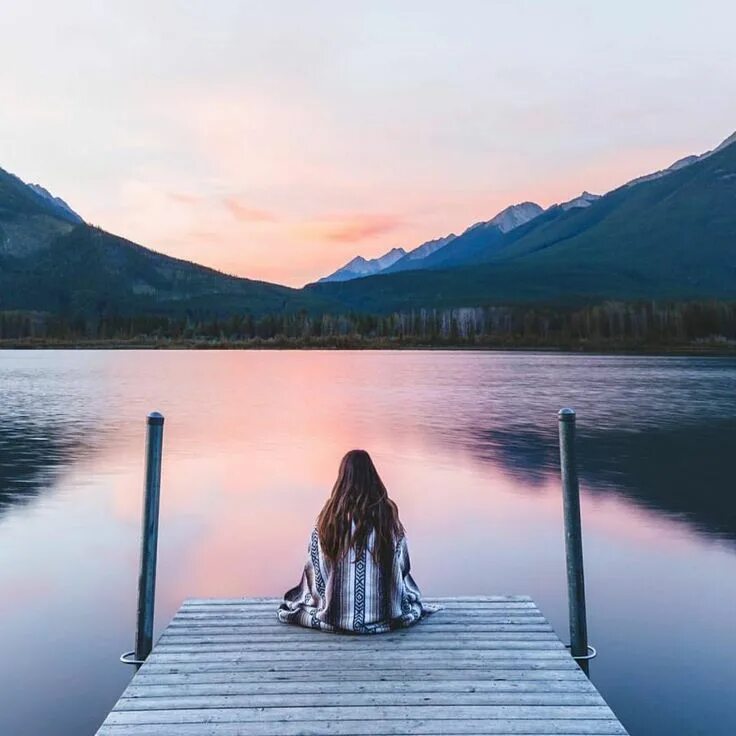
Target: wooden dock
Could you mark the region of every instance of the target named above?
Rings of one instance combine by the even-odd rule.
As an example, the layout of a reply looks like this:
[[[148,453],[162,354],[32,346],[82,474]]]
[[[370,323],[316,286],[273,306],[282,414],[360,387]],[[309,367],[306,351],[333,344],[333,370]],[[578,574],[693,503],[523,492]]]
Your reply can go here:
[[[373,636],[336,635],[280,624],[275,617],[276,599],[192,599],[185,602],[100,728],[97,736],[314,736],[328,733],[341,736],[456,735],[623,735],[627,733],[591,682],[586,678],[531,599],[522,595],[431,599],[444,609],[409,629]]]

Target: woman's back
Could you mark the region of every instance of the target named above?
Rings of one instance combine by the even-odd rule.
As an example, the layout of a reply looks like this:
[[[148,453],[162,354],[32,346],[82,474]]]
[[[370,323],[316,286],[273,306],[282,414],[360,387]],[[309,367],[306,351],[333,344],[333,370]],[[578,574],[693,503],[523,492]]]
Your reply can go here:
[[[420,591],[412,577],[407,543],[395,504],[390,500],[367,452],[358,450],[349,452],[342,461],[338,479],[311,535],[307,552],[307,562],[299,585],[287,592],[278,612],[280,621],[331,631],[345,631],[355,633],[378,633],[410,625],[432,610],[422,605]]]
[[[331,631],[346,631],[356,633],[379,633],[410,625],[421,618],[424,610],[419,589],[410,574],[410,563],[405,537],[397,541],[390,561],[378,561],[375,555],[375,534],[371,534],[369,543],[361,553],[352,548],[336,564],[324,555],[316,528],[310,538],[307,563],[300,584],[286,593],[278,613],[280,621]]]

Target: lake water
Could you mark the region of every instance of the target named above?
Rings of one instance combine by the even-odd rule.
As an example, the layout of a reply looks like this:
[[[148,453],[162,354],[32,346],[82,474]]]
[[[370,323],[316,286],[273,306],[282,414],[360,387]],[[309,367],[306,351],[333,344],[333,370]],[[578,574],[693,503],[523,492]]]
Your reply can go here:
[[[356,446],[370,450],[408,529],[416,581],[431,595],[530,593],[566,642],[567,632],[564,550],[557,456],[557,408],[571,404],[577,411],[590,639],[600,653],[591,666],[591,677],[633,736],[736,734],[736,484],[736,361],[730,359],[610,357],[522,353],[444,352],[0,352],[0,640],[4,662],[0,671],[0,735],[81,736],[93,733],[134,673],[117,658],[133,645],[146,413],[156,408],[166,415],[157,601],[157,633],[187,596],[279,595],[299,579],[307,534],[332,485],[342,453]]]

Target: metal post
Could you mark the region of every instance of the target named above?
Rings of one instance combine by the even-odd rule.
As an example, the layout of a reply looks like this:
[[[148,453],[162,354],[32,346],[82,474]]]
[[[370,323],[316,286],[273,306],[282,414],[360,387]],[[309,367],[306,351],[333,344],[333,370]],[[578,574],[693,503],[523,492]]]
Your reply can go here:
[[[145,491],[143,513],[141,550],[135,647],[135,660],[139,663],[145,660],[151,651],[153,642],[153,632],[157,551],[161,466],[164,417],[159,412],[151,412],[147,418],[147,434],[145,480]]]
[[[581,525],[579,489],[575,449],[576,412],[572,409],[564,408],[558,412],[559,426],[561,476],[562,481],[567,569],[569,617],[571,652],[572,656],[587,662],[588,654],[588,644]]]

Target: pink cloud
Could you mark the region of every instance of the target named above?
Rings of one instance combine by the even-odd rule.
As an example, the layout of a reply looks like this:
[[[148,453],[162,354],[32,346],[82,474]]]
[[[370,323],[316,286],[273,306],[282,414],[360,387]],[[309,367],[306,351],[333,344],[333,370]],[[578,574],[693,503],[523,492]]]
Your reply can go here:
[[[168,192],[168,197],[177,203],[189,205],[197,205],[203,202],[203,198],[201,196],[179,192]]]
[[[252,207],[236,197],[225,197],[221,202],[234,218],[241,222],[273,222],[278,219],[274,214],[266,210]]]
[[[403,225],[403,218],[392,214],[369,214],[358,213],[350,215],[325,219],[299,224],[296,229],[299,234],[339,243],[355,243],[366,239],[383,235],[396,230]]]
[[[187,240],[194,241],[210,241],[217,242],[221,240],[221,234],[214,230],[197,229],[193,229],[187,233]]]

